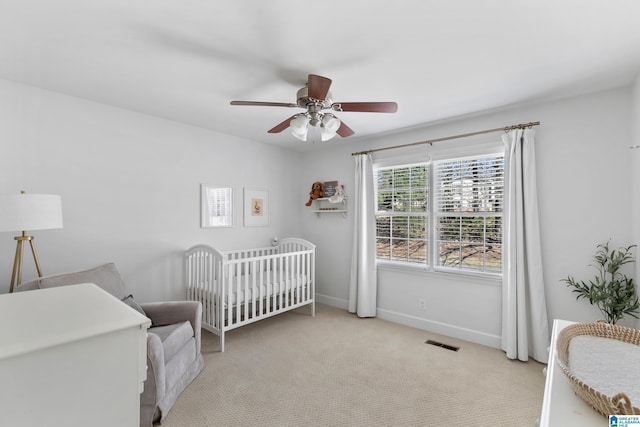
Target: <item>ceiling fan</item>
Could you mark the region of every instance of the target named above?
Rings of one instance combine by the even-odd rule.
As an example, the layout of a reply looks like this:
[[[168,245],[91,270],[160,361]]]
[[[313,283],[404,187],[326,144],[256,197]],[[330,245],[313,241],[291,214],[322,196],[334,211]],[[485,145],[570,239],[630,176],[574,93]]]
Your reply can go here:
[[[297,92],[297,103],[264,102],[252,101],[231,101],[230,105],[255,106],[296,107],[305,109],[305,112],[293,115],[269,130],[268,133],[279,133],[291,126],[293,136],[306,142],[309,127],[319,126],[322,141],[329,140],[337,134],[343,137],[352,136],[355,132],[333,114],[333,112],[363,112],[396,113],[398,104],[394,102],[333,102],[329,89],[332,81],[328,78],[313,74],[309,74],[307,84]],[[328,109],[332,112],[324,112]]]

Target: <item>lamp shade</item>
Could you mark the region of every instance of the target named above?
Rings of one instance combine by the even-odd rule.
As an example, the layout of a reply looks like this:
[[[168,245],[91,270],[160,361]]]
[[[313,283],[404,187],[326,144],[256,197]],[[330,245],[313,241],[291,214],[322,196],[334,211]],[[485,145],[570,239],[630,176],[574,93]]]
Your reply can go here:
[[[63,226],[61,202],[61,195],[39,194],[4,194],[0,196],[0,232],[53,229],[62,228]]]

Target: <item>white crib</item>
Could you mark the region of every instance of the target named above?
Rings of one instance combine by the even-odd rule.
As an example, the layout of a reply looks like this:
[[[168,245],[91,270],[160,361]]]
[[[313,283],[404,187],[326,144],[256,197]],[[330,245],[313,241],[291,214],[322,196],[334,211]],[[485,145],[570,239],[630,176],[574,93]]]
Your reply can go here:
[[[187,299],[201,302],[203,307],[202,328],[220,336],[221,352],[225,350],[225,332],[268,317],[306,305],[311,305],[311,315],[315,317],[315,245],[305,240],[297,238],[287,238],[279,241],[276,246],[243,250],[219,251],[207,245],[198,245],[191,248],[186,252],[186,273]]]

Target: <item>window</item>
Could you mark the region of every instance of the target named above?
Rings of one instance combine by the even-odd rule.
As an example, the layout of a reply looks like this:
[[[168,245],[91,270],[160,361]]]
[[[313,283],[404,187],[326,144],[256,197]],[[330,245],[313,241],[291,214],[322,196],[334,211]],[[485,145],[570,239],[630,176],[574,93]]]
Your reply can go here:
[[[437,246],[438,250],[437,266],[489,273],[502,273],[502,208],[504,175],[503,155],[499,155],[441,161],[434,164],[434,171],[437,182],[436,192],[437,206],[435,214],[435,225],[438,232]]]
[[[427,264],[428,244],[427,232],[428,224],[428,201],[429,173],[427,163],[407,166],[376,169],[377,192],[376,235],[377,258],[382,259],[423,264]]]
[[[500,274],[502,270],[502,223],[504,176],[504,159],[502,153],[460,158],[452,158],[431,162],[378,168],[374,169],[377,198],[376,221],[377,226],[376,237],[377,259],[396,263],[422,266],[433,270],[448,271],[462,271],[493,274]]]

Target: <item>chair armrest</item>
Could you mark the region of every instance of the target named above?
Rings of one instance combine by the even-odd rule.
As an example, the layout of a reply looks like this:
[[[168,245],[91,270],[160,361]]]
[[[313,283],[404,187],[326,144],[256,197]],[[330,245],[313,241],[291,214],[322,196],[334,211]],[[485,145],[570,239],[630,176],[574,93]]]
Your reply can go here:
[[[201,332],[202,304],[198,301],[172,301],[168,302],[140,303],[140,305],[152,322],[152,326],[162,326],[186,321],[190,321],[196,340],[196,350],[198,354],[200,353],[201,341]]]
[[[166,394],[166,369],[164,357],[164,351],[161,340],[156,334],[148,333],[147,338],[147,377],[145,385],[145,391],[147,391],[149,404],[155,404]]]

